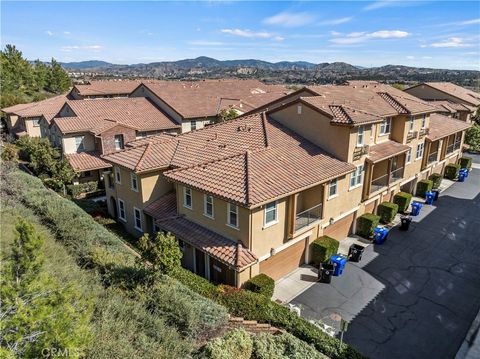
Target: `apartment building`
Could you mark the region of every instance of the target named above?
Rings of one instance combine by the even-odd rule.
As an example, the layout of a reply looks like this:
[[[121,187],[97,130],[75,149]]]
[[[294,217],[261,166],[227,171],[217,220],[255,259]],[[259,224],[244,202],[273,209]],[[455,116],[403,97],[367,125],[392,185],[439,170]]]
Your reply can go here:
[[[110,164],[101,159],[100,156],[124,149],[126,143],[142,138],[164,132],[175,133],[179,132],[179,125],[161,111],[149,100],[145,98],[126,98],[114,98],[67,101],[50,123],[46,121],[41,121],[42,132],[48,137],[54,146],[61,147],[63,153],[79,176],[75,182],[81,182],[98,180],[102,179],[102,169],[109,168]]]
[[[8,132],[16,137],[16,138],[25,136],[36,137],[42,137],[40,123],[42,119],[48,123],[50,123],[53,118],[58,112],[67,99],[65,95],[62,95],[40,101],[26,104],[19,104],[1,109],[5,114],[7,128]]]
[[[421,99],[434,103],[439,107],[439,112],[466,122],[471,122],[472,116],[474,116],[480,105],[480,94],[449,82],[424,82],[406,89],[404,91]]]
[[[68,95],[68,99],[74,100],[102,98],[128,97],[133,90],[141,84],[141,80],[92,80],[87,83],[74,85]],[[154,81],[152,80],[143,80],[146,81]]]

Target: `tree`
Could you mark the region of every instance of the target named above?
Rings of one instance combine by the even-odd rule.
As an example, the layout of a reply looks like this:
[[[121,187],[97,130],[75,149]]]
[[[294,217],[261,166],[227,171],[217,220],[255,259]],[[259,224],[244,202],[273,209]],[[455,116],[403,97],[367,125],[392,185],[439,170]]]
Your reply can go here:
[[[33,71],[35,88],[38,92],[46,88],[50,69],[42,62],[41,61],[37,59],[34,64]]]
[[[66,72],[56,60],[52,58],[50,68],[50,72],[47,78],[47,82],[46,89],[51,92],[59,94],[68,90],[71,84],[71,82]]]
[[[169,233],[165,235],[159,231],[155,237],[151,238],[148,234],[144,234],[139,240],[139,247],[141,251],[141,257],[143,261],[147,261],[151,266],[151,270],[154,275],[162,272],[164,273],[168,273],[180,266],[182,255],[178,242],[174,236]]]
[[[235,110],[230,108],[229,110],[225,109],[221,110],[218,116],[219,117],[219,121],[222,122],[231,120],[237,117],[238,115],[238,114]]]
[[[17,161],[18,159],[18,149],[14,144],[8,143],[4,143],[4,144],[1,150],[1,159],[4,161]]]
[[[45,349],[68,352],[69,357],[80,357],[89,340],[89,323],[92,311],[91,300],[81,295],[75,285],[68,283],[62,286],[44,271],[43,237],[36,232],[34,226],[23,219],[19,219],[15,228],[15,236],[9,257],[5,260],[1,269],[0,290],[0,297],[2,305],[0,311],[0,336],[1,354],[7,357],[37,358],[45,356]]]
[[[473,126],[466,131],[465,142],[470,146],[470,150],[475,151],[480,151],[480,124],[474,123],[473,122]]]
[[[2,93],[12,93],[16,94],[29,91],[33,80],[30,63],[25,59],[24,59],[21,51],[17,50],[14,45],[6,45],[5,50],[0,51],[1,65],[0,79],[1,83]]]

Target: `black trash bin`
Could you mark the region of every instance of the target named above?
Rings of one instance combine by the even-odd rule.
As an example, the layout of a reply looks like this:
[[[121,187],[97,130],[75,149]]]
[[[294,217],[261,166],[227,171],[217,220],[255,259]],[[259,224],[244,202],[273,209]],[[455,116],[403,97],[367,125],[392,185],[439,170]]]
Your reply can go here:
[[[348,255],[349,261],[354,262],[360,262],[361,259],[364,251],[365,249],[365,247],[357,244],[352,244],[349,249],[349,253]]]
[[[319,268],[318,275],[318,280],[322,283],[331,283],[331,279],[334,272],[334,265],[332,264],[326,263],[322,263]]]
[[[401,216],[401,221],[400,230],[407,231],[409,228],[410,224],[412,220],[411,216]]]
[[[438,189],[436,189],[432,190],[432,191],[434,195],[434,201],[438,200],[439,196],[439,192],[440,193]]]

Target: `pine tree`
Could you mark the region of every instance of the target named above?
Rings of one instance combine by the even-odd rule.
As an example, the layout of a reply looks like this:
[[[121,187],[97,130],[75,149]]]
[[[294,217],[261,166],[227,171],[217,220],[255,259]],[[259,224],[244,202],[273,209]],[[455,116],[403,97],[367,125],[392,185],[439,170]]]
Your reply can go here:
[[[52,57],[49,76],[48,77],[46,89],[51,92],[59,94],[63,92],[67,91],[70,86],[71,82],[68,75],[58,62]]]

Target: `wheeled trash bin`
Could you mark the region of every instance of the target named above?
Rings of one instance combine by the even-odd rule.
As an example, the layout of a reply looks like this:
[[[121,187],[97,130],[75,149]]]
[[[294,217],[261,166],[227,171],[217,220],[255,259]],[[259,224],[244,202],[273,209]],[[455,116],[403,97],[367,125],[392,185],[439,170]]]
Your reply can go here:
[[[411,216],[401,216],[401,221],[400,230],[407,231],[409,228],[410,224],[412,220]]]
[[[334,272],[334,265],[329,263],[321,263],[319,268],[318,275],[318,280],[322,283],[331,283],[331,279]]]
[[[425,194],[426,200],[426,204],[428,205],[432,205],[435,197],[435,194],[431,191],[427,191]]]
[[[343,270],[347,262],[347,258],[341,255],[339,255],[337,254],[330,257],[330,261],[334,266],[334,271],[333,275],[336,276],[340,276],[343,272]]]
[[[412,208],[411,215],[414,216],[416,216],[420,214],[421,208],[424,206],[420,203],[415,201],[411,204]]]
[[[348,255],[349,261],[354,262],[360,262],[361,259],[365,249],[365,247],[357,244],[352,244],[349,249],[349,253]]]

